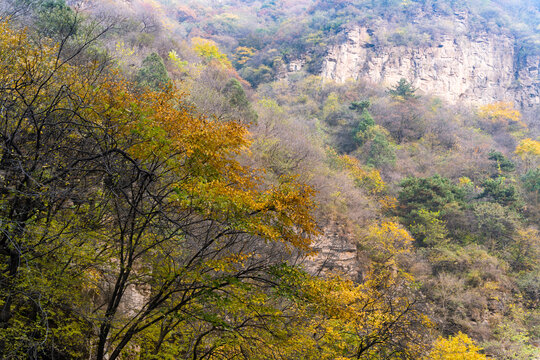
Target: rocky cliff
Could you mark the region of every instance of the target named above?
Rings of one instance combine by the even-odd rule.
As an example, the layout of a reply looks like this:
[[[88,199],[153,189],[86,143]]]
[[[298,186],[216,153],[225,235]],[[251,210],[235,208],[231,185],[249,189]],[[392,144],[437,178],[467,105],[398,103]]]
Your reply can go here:
[[[524,56],[516,51],[518,47],[514,38],[507,34],[470,33],[462,32],[458,35],[444,36],[435,44],[414,47],[406,46],[379,45],[373,44],[370,40],[374,30],[359,26],[354,26],[345,33],[345,41],[330,48],[324,61],[322,73],[323,77],[341,82],[351,79],[362,79],[386,86],[395,85],[401,77],[409,80],[421,92],[432,95],[453,103],[460,101],[470,104],[483,104],[498,101],[512,101],[523,109],[536,108],[540,103],[540,95],[539,56]]]
[[[317,253],[308,259],[304,265],[309,272],[315,274],[323,274],[327,272],[337,272],[346,275],[352,279],[359,280],[362,278],[362,266],[357,249],[357,240],[338,222],[332,221],[322,228],[322,235],[313,240],[312,248]]]

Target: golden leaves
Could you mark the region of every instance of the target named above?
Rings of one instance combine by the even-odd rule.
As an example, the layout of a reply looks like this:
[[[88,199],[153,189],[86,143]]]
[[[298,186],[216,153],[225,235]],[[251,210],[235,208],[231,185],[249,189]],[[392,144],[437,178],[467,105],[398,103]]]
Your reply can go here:
[[[391,351],[392,346],[396,345],[395,349],[404,353],[417,354],[422,352],[423,348],[411,340],[420,335],[416,326],[431,327],[431,322],[414,307],[406,292],[399,293],[398,289],[404,290],[411,285],[411,280],[408,276],[394,275],[389,268],[378,268],[369,270],[363,283],[358,284],[337,275],[331,275],[325,279],[314,277],[303,278],[300,284],[306,302],[298,304],[309,320],[308,329],[312,329],[316,340],[320,359],[351,358],[373,358],[382,351]]]
[[[517,124],[523,127],[527,126],[521,121],[521,115],[519,111],[515,109],[513,103],[509,102],[495,102],[495,103],[484,105],[479,108],[478,114],[481,118],[490,122],[493,124],[500,124],[504,125]]]
[[[208,62],[214,61],[224,68],[231,69],[232,65],[228,58],[225,54],[221,53],[217,45],[214,41],[197,37],[192,38],[192,43],[193,49],[199,57]]]
[[[372,258],[381,263],[391,265],[395,264],[395,257],[399,255],[407,253],[411,251],[413,239],[407,231],[397,223],[390,221],[385,221],[378,224],[373,224],[365,231],[365,235],[361,242],[362,248],[369,252],[371,254]]]
[[[338,167],[346,169],[356,186],[360,187],[365,189],[374,195],[380,195],[385,192],[386,186],[378,170],[370,168],[366,168],[360,164],[359,160],[346,154],[342,155],[338,155],[334,149],[328,148],[327,149],[328,156],[335,162]]]
[[[482,349],[475,345],[474,341],[465,334],[459,332],[458,334],[447,339],[441,337],[436,341],[432,350],[426,360],[489,360],[489,358],[478,352]]]
[[[251,47],[238,46],[235,51],[234,58],[235,58],[237,63],[242,65],[244,64],[252,58],[256,52],[256,49],[255,49]]]
[[[522,140],[521,140],[519,144],[516,148],[515,153],[521,157],[523,159],[524,159],[529,156],[540,156],[540,141],[532,140],[531,138],[527,138]]]
[[[133,159],[141,169],[159,166],[160,170],[156,175],[170,180],[171,188],[170,202],[180,211],[189,208],[255,235],[261,236],[271,241],[282,241],[308,251],[311,236],[318,232],[311,214],[313,190],[290,178],[282,180],[279,185],[263,191],[257,172],[239,163],[237,156],[248,149],[250,143],[247,126],[235,121],[221,121],[216,118],[203,116],[184,102],[184,94],[171,85],[162,91],[136,90],[121,74],[113,70],[96,82],[89,82],[83,72],[89,69],[64,64],[59,67],[56,61],[57,46],[44,44],[39,49],[29,43],[24,34],[11,29],[4,21],[0,26],[0,45],[4,50],[0,56],[0,80],[8,86],[15,81],[30,84],[18,89],[17,101],[23,101],[26,93],[40,97],[35,102],[44,104],[61,89],[69,89],[70,96],[61,96],[57,106],[68,109],[76,107],[77,115],[104,131],[114,132],[118,147]],[[216,60],[227,66],[231,64],[212,41],[194,38],[193,42],[195,50],[203,57]],[[69,104],[71,97],[86,99],[84,106]],[[41,90],[39,79],[52,75],[52,79]],[[75,133],[65,138],[72,141],[83,137]]]

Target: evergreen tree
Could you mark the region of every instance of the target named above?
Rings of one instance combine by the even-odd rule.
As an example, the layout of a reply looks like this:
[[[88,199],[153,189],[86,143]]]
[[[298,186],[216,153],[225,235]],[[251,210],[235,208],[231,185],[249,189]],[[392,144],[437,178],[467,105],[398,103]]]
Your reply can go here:
[[[513,162],[507,158],[500,152],[496,151],[491,151],[488,155],[489,160],[492,160],[496,162],[496,166],[499,174],[502,172],[512,172],[515,170],[515,166]]]
[[[350,104],[349,109],[357,111],[358,113],[362,113],[370,107],[371,103],[369,100],[364,100],[360,101],[355,101]]]
[[[239,116],[244,119],[248,122],[252,122],[257,120],[257,113],[253,109],[247,97],[243,87],[241,83],[235,78],[231,78],[226,85],[224,91],[225,94],[228,98],[231,106],[236,109]]]
[[[415,94],[416,90],[412,85],[412,83],[408,82],[405,78],[401,78],[396,86],[395,86],[387,91],[392,96],[401,100],[406,100],[415,99],[419,97],[419,96]]]
[[[138,84],[142,86],[157,90],[164,88],[170,80],[162,58],[161,59],[160,55],[154,52],[147,56],[143,61],[142,65],[137,74],[135,79]]]

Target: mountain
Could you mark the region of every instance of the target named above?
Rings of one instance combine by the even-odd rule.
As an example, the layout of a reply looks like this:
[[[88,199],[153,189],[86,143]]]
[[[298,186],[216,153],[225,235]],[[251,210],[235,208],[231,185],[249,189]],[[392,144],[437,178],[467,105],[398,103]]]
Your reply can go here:
[[[539,111],[540,3],[534,0],[0,0],[0,357],[8,359],[55,359],[334,360],[338,359],[535,360],[540,357],[540,124]]]
[[[181,18],[179,27],[188,34],[202,35],[214,39],[232,52],[234,45],[254,49],[254,56],[237,65],[239,72],[255,86],[263,79],[285,77],[288,72],[301,70],[340,82],[350,79],[363,79],[385,87],[395,84],[401,78],[407,79],[424,94],[438,97],[451,103],[460,102],[479,105],[500,101],[511,101],[538,124],[540,43],[538,28],[540,24],[539,5],[533,1],[500,1],[456,3],[449,1],[341,1],[327,2],[307,1],[291,3],[284,1],[225,1],[210,7],[203,1],[191,1],[192,17]],[[251,23],[248,19],[258,18],[258,23]],[[234,7],[235,14],[227,12]],[[236,14],[243,14],[241,20]]]

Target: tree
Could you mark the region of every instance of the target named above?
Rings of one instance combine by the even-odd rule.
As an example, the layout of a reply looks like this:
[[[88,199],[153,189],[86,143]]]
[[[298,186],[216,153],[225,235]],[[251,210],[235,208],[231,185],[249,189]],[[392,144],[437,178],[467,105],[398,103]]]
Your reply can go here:
[[[538,194],[540,194],[540,168],[539,168],[528,170],[527,173],[523,175],[522,180],[524,184],[526,189],[531,192],[536,192],[538,198]]]
[[[240,82],[236,78],[231,78],[226,84],[224,90],[225,96],[227,96],[229,100],[230,104],[233,108],[238,117],[244,119],[249,123],[257,120],[257,113],[253,109]]]
[[[240,73],[242,77],[248,81],[254,88],[260,84],[265,83],[271,81],[275,74],[274,69],[266,65],[262,64],[256,68],[249,66],[245,66],[241,69]]]
[[[355,101],[350,104],[349,108],[361,114],[370,107],[371,103],[369,100],[363,100],[359,101]]]
[[[76,18],[81,15],[76,13],[66,4],[65,0],[39,0],[30,2],[36,17],[36,25],[41,34],[45,36],[57,39],[65,38],[69,34],[75,34],[80,26],[80,22]]]
[[[401,78],[398,83],[394,87],[389,89],[388,92],[391,96],[400,101],[407,101],[418,98],[418,95],[415,94],[416,90],[411,83],[406,80],[405,78]]]
[[[537,264],[536,262],[540,255],[540,235],[537,229],[531,228],[524,229],[522,228],[518,228],[514,235],[511,243],[507,251],[506,257],[513,268],[518,271],[532,271]]]
[[[475,205],[474,209],[474,213],[476,220],[475,224],[477,229],[476,230],[482,238],[480,241],[487,244],[492,250],[497,249],[503,249],[512,244],[512,236],[517,229],[519,224],[519,220],[517,214],[497,203],[484,202]]]
[[[368,148],[367,152],[368,156],[367,160],[367,164],[375,167],[394,166],[396,158],[395,148],[395,144],[389,139],[390,137],[387,131],[383,128],[379,126],[375,126],[371,129],[373,130],[372,140],[365,146]]]
[[[386,185],[380,175],[379,171],[372,169],[367,169],[361,165],[359,160],[346,154],[342,155],[338,155],[336,151],[328,147],[327,151],[327,155],[334,166],[341,169],[345,169],[348,171],[356,186],[362,188],[375,195],[383,194],[386,190]]]
[[[221,53],[217,45],[214,41],[196,37],[197,38],[192,38],[192,46],[195,53],[207,63],[216,62],[220,66],[231,69],[232,65],[228,58],[226,54]]]
[[[393,222],[383,222],[379,224],[372,225],[367,229],[365,237],[361,242],[361,248],[365,251],[371,252],[370,258],[382,264],[396,266],[396,256],[411,252],[411,247],[414,240],[406,230],[398,224]]]
[[[512,161],[507,158],[500,152],[495,151],[491,151],[488,155],[489,160],[492,160],[496,162],[496,166],[498,174],[501,175],[504,171],[504,173],[513,172],[515,169],[515,165]]]
[[[175,92],[161,92],[141,94],[121,93],[122,112],[142,115],[134,117],[121,130],[136,137],[127,152],[136,162],[127,159],[110,163],[115,180],[106,187],[111,216],[103,219],[104,238],[101,253],[118,262],[112,266],[106,265],[98,271],[104,274],[103,281],[112,285],[109,290],[103,289],[103,303],[99,304],[97,322],[99,326],[97,358],[118,358],[132,341],[155,325],[179,314],[197,314],[200,308],[205,308],[207,299],[232,291],[236,284],[264,282],[264,274],[275,261],[281,262],[286,255],[285,248],[308,250],[310,233],[315,233],[314,225],[308,212],[294,210],[297,205],[309,211],[311,190],[284,178],[281,183],[263,192],[257,190],[258,184],[252,180],[251,172],[240,165],[233,157],[247,144],[245,128],[236,122],[221,122],[198,117],[186,111]],[[141,288],[145,295],[140,305],[127,312],[121,310],[127,294],[132,286]],[[173,322],[172,332],[181,322]],[[197,347],[188,350],[196,353]]]
[[[519,145],[516,148],[515,153],[520,156],[520,157],[525,163],[528,169],[529,168],[537,164],[540,159],[540,141],[536,141],[529,138],[520,141]]]
[[[499,177],[495,179],[487,179],[482,183],[483,191],[476,198],[482,199],[486,199],[490,201],[496,202],[504,206],[519,207],[521,206],[521,200],[519,196],[518,192],[516,188],[513,184],[508,182],[504,177]]]
[[[354,110],[360,114],[360,119],[354,133],[354,140],[363,148],[359,151],[364,154],[365,160],[367,164],[376,167],[393,166],[395,162],[395,152],[394,145],[390,139],[390,135],[387,130],[380,126],[376,125],[374,120],[368,110],[370,103],[369,99],[364,101],[350,103],[349,109]]]
[[[530,154],[531,155],[536,156],[540,156],[540,142],[528,138],[522,140],[516,149],[515,152],[522,157],[524,157]]]
[[[317,232],[309,212],[312,190],[286,177],[264,191],[250,169],[241,165],[235,158],[248,144],[246,128],[237,122],[224,122],[198,115],[183,104],[181,95],[172,87],[161,91],[137,90],[113,70],[106,71],[98,64],[92,63],[76,67],[59,60],[58,46],[46,44],[39,48],[2,22],[0,76],[4,85],[0,92],[3,113],[1,165],[2,179],[0,256],[2,260],[1,284],[0,343],[6,355],[16,357],[25,353],[35,357],[87,357],[90,350],[99,358],[115,359],[129,352],[159,324],[163,325],[163,339],[184,323],[177,318],[195,319],[219,294],[241,290],[242,285],[262,287],[271,266],[284,261],[291,253],[308,251],[310,238]],[[200,320],[206,325],[217,319],[213,317]]]
[[[251,47],[240,46],[235,49],[235,52],[234,57],[236,62],[239,66],[243,65],[247,62],[255,55],[256,51],[257,50]]]
[[[181,60],[176,51],[174,50],[170,50],[168,54],[168,59],[172,62],[176,69],[183,73],[187,71],[186,68],[189,62]]]
[[[405,79],[401,79],[395,87],[387,90],[393,100],[392,113],[390,117],[384,120],[383,124],[390,132],[399,144],[406,140],[418,140],[422,137],[426,129],[426,125],[420,107],[419,96],[415,94],[416,89],[413,88],[411,83],[407,82]]]
[[[279,268],[279,276],[282,280],[280,289],[297,310],[300,320],[299,327],[290,333],[291,342],[285,349],[291,352],[289,358],[316,359],[377,359],[415,358],[425,351],[425,330],[431,327],[431,322],[418,311],[418,299],[415,294],[414,285],[409,274],[394,271],[386,265],[374,264],[366,274],[365,280],[361,285],[334,275],[324,279],[311,276],[290,267]]]
[[[525,128],[526,126],[521,120],[521,115],[518,110],[514,109],[513,103],[507,102],[494,102],[496,103],[489,104],[479,107],[478,114],[482,122],[492,130],[502,129],[512,125],[517,125],[518,127]]]
[[[411,232],[418,244],[422,246],[438,246],[445,245],[447,242],[448,230],[446,229],[445,222],[439,219],[440,212],[434,212],[423,209],[418,210],[418,216],[416,222],[410,226]]]
[[[0,347],[6,357],[18,357],[22,354],[37,358],[46,354],[55,357],[75,357],[85,350],[84,340],[91,331],[87,322],[81,320],[82,314],[73,309],[79,304],[83,307],[89,304],[85,296],[88,265],[93,262],[92,241],[99,235],[95,232],[96,220],[100,218],[98,189],[106,170],[98,167],[98,159],[125,153],[117,148],[111,135],[114,131],[107,120],[111,113],[96,91],[96,80],[104,70],[103,64],[80,62],[78,69],[69,64],[76,54],[82,54],[91,43],[84,42],[66,52],[64,48],[42,38],[40,46],[30,41],[26,31],[17,31],[2,21],[0,39],[1,55],[0,76],[3,86],[0,92],[0,102],[4,111],[2,116],[1,169],[1,220],[0,255],[1,263],[0,288]],[[73,33],[69,33],[62,44],[70,43]],[[99,33],[89,38],[100,37]]]
[[[401,190],[398,195],[399,206],[398,212],[404,220],[405,224],[409,225],[421,222],[418,216],[420,210],[424,209],[433,212],[439,212],[444,219],[444,209],[446,205],[452,203],[463,204],[465,194],[462,188],[451,183],[449,179],[436,175],[429,178],[419,178],[411,177],[404,180],[400,183]]]
[[[355,134],[355,138],[360,145],[364,144],[367,141],[372,139],[374,135],[373,127],[375,126],[375,122],[370,113],[364,108],[360,112],[360,119]],[[355,107],[358,110],[359,109]],[[352,104],[351,107],[352,109]]]
[[[149,55],[144,59],[141,67],[138,71],[135,77],[136,82],[140,85],[146,87],[156,90],[163,89],[169,83],[170,79],[164,64],[163,60],[160,55],[154,52]]]
[[[441,360],[489,360],[489,358],[479,352],[482,349],[475,345],[474,341],[469,338],[466,334],[459,332],[458,334],[447,339],[441,337],[435,342],[434,347],[426,359]]]

